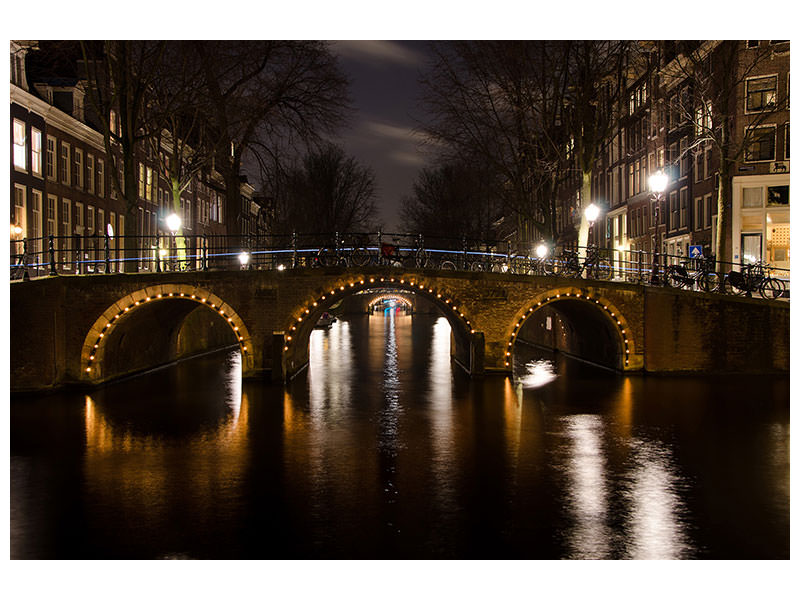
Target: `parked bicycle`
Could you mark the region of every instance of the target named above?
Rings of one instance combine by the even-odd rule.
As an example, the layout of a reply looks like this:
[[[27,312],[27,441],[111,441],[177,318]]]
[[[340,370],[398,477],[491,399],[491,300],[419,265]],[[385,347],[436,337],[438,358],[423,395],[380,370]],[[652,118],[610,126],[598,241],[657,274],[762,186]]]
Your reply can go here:
[[[761,261],[743,264],[740,271],[731,270],[726,275],[723,281],[723,289],[728,293],[740,295],[752,296],[752,293],[758,291],[762,298],[776,299],[784,295],[786,290],[785,282],[781,279],[773,277],[768,273],[769,266]]]
[[[381,242],[381,250],[380,263],[384,265],[399,267],[414,268],[427,268],[430,264],[430,254],[424,247],[421,235],[417,236],[414,247],[405,250],[401,247],[399,238],[394,238],[392,244]]]
[[[664,272],[663,280],[665,285],[680,288],[687,288],[694,289],[695,285],[699,289],[706,292],[715,292],[722,291],[721,286],[721,278],[714,270],[714,258],[704,258],[702,259],[697,259],[696,270],[691,270],[692,260],[682,260],[680,264],[667,266]]]
[[[564,250],[555,264],[555,271],[557,275],[571,277],[582,277],[585,273],[586,277],[603,280],[609,280],[612,276],[612,268],[609,262],[604,258],[600,256],[599,249],[595,246],[588,246],[584,261],[581,263],[577,252],[569,250]]]

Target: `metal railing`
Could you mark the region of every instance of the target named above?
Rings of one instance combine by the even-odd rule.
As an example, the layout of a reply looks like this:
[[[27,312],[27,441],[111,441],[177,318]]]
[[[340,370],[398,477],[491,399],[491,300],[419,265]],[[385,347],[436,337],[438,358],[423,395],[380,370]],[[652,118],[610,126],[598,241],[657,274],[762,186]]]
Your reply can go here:
[[[556,276],[608,280],[645,285],[669,285],[702,291],[751,294],[759,291],[760,280],[745,280],[730,273],[751,273],[755,269],[745,264],[713,262],[676,255],[658,254],[654,272],[653,254],[645,251],[602,248],[550,248],[544,257],[538,257],[533,247],[509,241],[492,241],[379,232],[375,233],[333,233],[244,236],[216,235],[92,236],[51,236],[11,241],[10,266],[11,280],[71,274],[87,275],[126,272],[163,272],[232,269],[285,269],[333,266],[350,267],[383,266],[506,273],[520,275]],[[780,297],[789,297],[789,270],[759,264],[755,270],[758,277],[779,280]],[[770,289],[771,297],[776,297],[776,289]]]

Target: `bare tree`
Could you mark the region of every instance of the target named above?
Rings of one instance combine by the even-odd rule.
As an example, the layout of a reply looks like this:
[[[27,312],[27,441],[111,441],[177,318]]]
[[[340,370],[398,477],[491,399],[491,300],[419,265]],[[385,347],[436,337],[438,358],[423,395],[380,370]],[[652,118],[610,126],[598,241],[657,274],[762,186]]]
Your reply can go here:
[[[103,42],[80,42],[87,82],[87,97],[93,113],[92,118],[103,135],[106,155],[111,163],[111,178],[112,188],[123,201],[126,213],[124,239],[125,271],[138,271],[138,251],[136,242],[138,197],[136,164],[137,160],[137,149],[157,131],[161,129],[160,123],[152,121],[153,113],[148,111],[148,97],[158,77],[165,46],[165,42],[151,41],[107,41]]]
[[[354,158],[347,156],[341,148],[333,145],[327,145],[309,153],[299,165],[285,172],[283,176],[275,180],[274,196],[276,200],[276,223],[274,233],[289,233],[294,230],[306,233],[322,233],[364,231],[371,229],[376,212],[375,198],[376,190],[374,173],[370,169],[359,164]]]
[[[181,213],[181,197],[193,180],[210,167],[213,156],[213,145],[209,140],[204,115],[203,88],[201,82],[200,64],[196,54],[185,44],[169,43],[158,82],[151,89],[147,106],[153,114],[155,122],[163,126],[148,139],[148,143],[158,161],[160,175],[169,183],[172,212]],[[181,224],[176,239],[178,254],[182,255],[185,251]]]
[[[198,41],[186,43],[197,53],[202,65],[202,81],[207,104],[205,113],[214,141],[214,166],[224,179],[226,188],[226,214],[236,215],[240,206],[239,186],[243,162],[249,153],[258,153],[290,138],[307,143],[318,140],[322,134],[334,131],[344,120],[348,113],[347,81],[339,68],[336,58],[324,42],[306,41]],[[227,218],[230,227],[233,219]]]
[[[423,126],[424,132],[445,148],[444,158],[458,161],[482,161],[501,177],[504,184],[495,190],[505,210],[509,215],[533,226],[537,236],[554,238],[555,199],[566,178],[564,100],[567,89],[566,46],[561,42],[457,42],[437,45],[435,49],[436,58],[430,76],[423,80],[426,91],[425,101],[434,118]]]
[[[743,41],[727,40],[728,41],[682,42],[678,56],[671,64],[671,70],[661,72],[662,81],[666,86],[672,81],[689,81],[689,93],[675,96],[673,106],[681,119],[694,129],[694,140],[686,152],[704,144],[710,144],[718,152],[720,159],[719,169],[720,183],[717,196],[717,211],[718,217],[715,254],[720,261],[730,262],[732,258],[731,221],[732,217],[732,182],[737,162],[745,158],[756,139],[758,126],[770,120],[778,112],[788,109],[789,95],[779,93],[778,89],[760,94],[758,108],[748,113],[746,127],[733,130],[740,121],[737,117],[745,112],[739,101],[745,97],[744,89],[747,79],[759,73],[760,68],[774,57],[774,47],[765,45],[747,50]]]
[[[612,137],[613,132],[618,123],[618,115],[615,109],[624,90],[624,73],[631,44],[625,41],[598,41],[585,40],[567,42],[569,71],[568,78],[568,90],[565,100],[569,107],[566,112],[571,143],[574,139],[574,151],[581,177],[580,210],[580,222],[578,234],[578,247],[586,247],[588,240],[589,224],[584,211],[591,201],[592,172],[597,159]]]
[[[401,215],[406,230],[421,233],[427,237],[448,237],[459,240],[463,237],[486,240],[491,239],[491,225],[501,213],[497,195],[490,190],[496,183],[492,173],[486,168],[461,162],[450,162],[437,167],[422,169],[414,182],[412,196],[404,199],[402,204]]]

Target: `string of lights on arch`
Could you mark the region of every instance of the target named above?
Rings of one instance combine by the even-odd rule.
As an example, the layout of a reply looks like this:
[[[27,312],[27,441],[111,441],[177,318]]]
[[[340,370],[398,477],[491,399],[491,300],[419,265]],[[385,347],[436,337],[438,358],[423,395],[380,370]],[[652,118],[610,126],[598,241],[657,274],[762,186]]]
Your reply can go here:
[[[565,298],[569,298],[582,299],[593,302],[600,308],[605,311],[608,315],[616,324],[624,345],[624,363],[626,367],[629,365],[632,342],[629,338],[628,333],[628,329],[622,322],[622,317],[611,307],[606,303],[600,299],[592,296],[587,293],[575,292],[558,292],[539,300],[535,305],[530,307],[517,321],[510,336],[505,354],[505,366],[510,368],[511,352],[515,339],[523,324],[531,315],[535,310],[549,303]]]
[[[119,319],[123,317],[137,307],[149,302],[169,298],[178,298],[191,300],[208,307],[224,318],[236,336],[242,353],[246,355],[249,351],[239,326],[243,327],[243,321],[234,313],[226,313],[222,305],[218,305],[203,294],[183,292],[170,292],[148,295],[140,300],[134,300],[122,310],[106,320],[90,351],[84,373],[91,373],[98,351],[106,336]]]
[[[400,278],[370,277],[368,280],[364,278],[334,287],[301,309],[300,314],[295,318],[285,339],[284,351],[290,350],[291,344],[294,339],[294,333],[321,303],[341,292],[352,290],[356,291],[366,289],[377,283],[389,283],[409,288],[416,291],[426,292],[442,302],[451,309],[453,315],[463,322],[470,333],[475,333],[470,320],[463,312],[458,310],[458,304],[449,295],[417,281]]]

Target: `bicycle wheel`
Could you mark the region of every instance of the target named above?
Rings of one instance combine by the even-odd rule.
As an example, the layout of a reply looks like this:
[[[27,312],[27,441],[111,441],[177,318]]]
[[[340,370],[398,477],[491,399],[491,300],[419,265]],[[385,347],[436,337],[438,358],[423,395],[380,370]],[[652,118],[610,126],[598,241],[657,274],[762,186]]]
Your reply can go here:
[[[722,292],[721,286],[722,282],[719,274],[713,271],[709,271],[709,272],[702,274],[698,282],[700,289],[705,292]]]
[[[595,266],[595,275],[597,279],[606,281],[611,279],[612,275],[612,268],[609,262],[604,259],[600,259]]]
[[[474,271],[479,272],[484,271],[484,265],[480,262],[474,262],[470,264],[469,269],[470,271]]]
[[[333,265],[335,261],[335,255],[332,249],[322,247],[318,252],[316,258],[315,265],[325,267]]]
[[[534,274],[538,274],[548,276],[555,274],[554,264],[552,259],[543,259],[538,262]]]
[[[759,293],[763,298],[776,299],[784,295],[785,291],[785,282],[782,280],[770,277],[766,277],[759,287]]]
[[[428,252],[422,248],[418,248],[415,253],[415,263],[418,268],[425,268],[429,266],[430,256]]]
[[[686,282],[675,265],[670,265],[664,270],[663,277],[665,285],[677,288],[683,288]]]
[[[440,267],[441,270],[456,270],[456,266],[455,265],[452,261],[448,260],[445,260],[441,262]]]
[[[366,249],[362,248],[354,248],[350,254],[350,261],[353,265],[358,267],[362,267],[366,265],[370,262],[370,254]]]

